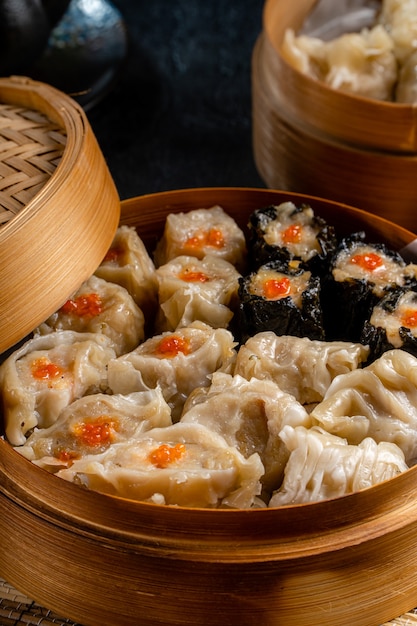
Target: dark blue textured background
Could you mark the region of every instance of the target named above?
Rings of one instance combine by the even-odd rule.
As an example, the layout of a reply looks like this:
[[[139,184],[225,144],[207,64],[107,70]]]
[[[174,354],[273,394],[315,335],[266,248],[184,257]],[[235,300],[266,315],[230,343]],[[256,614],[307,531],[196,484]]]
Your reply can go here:
[[[129,54],[115,86],[105,98],[87,113],[122,199],[146,193],[179,188],[202,186],[265,186],[255,167],[252,150],[251,91],[250,73],[252,49],[262,28],[263,0],[114,0],[112,4],[120,10],[125,19],[129,35]]]

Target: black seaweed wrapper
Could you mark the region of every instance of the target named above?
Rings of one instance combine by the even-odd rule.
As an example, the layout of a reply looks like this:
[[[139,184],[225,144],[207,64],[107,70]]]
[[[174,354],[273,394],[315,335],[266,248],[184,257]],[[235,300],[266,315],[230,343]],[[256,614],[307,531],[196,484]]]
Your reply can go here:
[[[293,254],[284,246],[268,244],[265,240],[265,230],[271,221],[279,220],[279,215],[275,206],[269,206],[257,210],[252,213],[249,220],[249,226],[248,245],[251,268],[256,269],[269,262],[276,261],[287,264],[293,260],[299,260],[302,268],[309,271],[316,275],[322,275],[328,268],[329,259],[335,251],[337,246],[337,240],[334,227],[327,224],[325,220],[319,216],[314,216],[310,225],[319,229],[316,238],[320,250],[308,260],[304,260],[300,257]],[[306,205],[302,205],[294,210],[294,215],[310,207]]]
[[[325,338],[320,300],[320,279],[316,276],[311,277],[306,290],[302,293],[302,307],[298,307],[290,296],[275,300],[268,300],[258,295],[251,294],[249,290],[251,276],[239,278],[239,330],[241,342],[245,341],[250,337],[260,332],[271,331],[280,336],[289,335],[300,337],[306,337],[316,340],[324,340]]]

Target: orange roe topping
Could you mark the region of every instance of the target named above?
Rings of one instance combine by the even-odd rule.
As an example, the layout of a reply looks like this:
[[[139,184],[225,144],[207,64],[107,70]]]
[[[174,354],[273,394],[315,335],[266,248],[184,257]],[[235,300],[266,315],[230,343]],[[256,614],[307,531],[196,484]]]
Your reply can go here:
[[[370,272],[382,267],[384,266],[383,260],[380,255],[372,252],[369,253],[353,255],[350,262],[359,266],[363,269]]]
[[[94,317],[100,314],[103,310],[103,305],[99,294],[95,293],[85,295],[81,295],[74,299],[69,300],[61,307],[60,311],[65,314],[72,314],[81,317]]]
[[[75,460],[79,458],[80,458],[80,454],[75,451],[68,450],[64,449],[60,449],[55,452],[54,456],[59,460],[64,463],[66,463],[70,464]]]
[[[202,272],[184,269],[177,277],[186,282],[200,282],[202,283],[210,281],[210,277],[206,274]]]
[[[64,371],[61,367],[56,364],[51,362],[46,357],[42,357],[33,361],[31,365],[31,371],[33,378],[40,380],[45,380],[50,381],[59,378],[63,375]]]
[[[158,355],[167,358],[172,358],[176,356],[180,353],[182,353],[186,355],[190,353],[191,349],[189,340],[185,338],[178,335],[171,335],[161,339],[161,340],[157,346],[155,352]]]
[[[96,447],[110,444],[113,440],[115,430],[117,425],[117,420],[108,416],[104,415],[78,424],[74,426],[74,432],[79,444],[91,447]]]
[[[187,239],[184,243],[184,248],[195,248],[210,247],[220,249],[225,246],[225,242],[223,234],[221,230],[216,228],[212,228],[207,231],[202,231]]]
[[[286,297],[291,294],[291,283],[289,279],[284,277],[280,279],[270,279],[266,281],[263,286],[263,293],[265,298],[269,300],[277,299],[281,298]]]
[[[281,233],[281,238],[284,244],[294,243],[300,243],[302,236],[302,226],[297,224],[293,224]]]
[[[417,326],[417,311],[415,310],[410,310],[406,312],[401,316],[401,325],[407,328],[413,328]]]
[[[148,457],[150,462],[158,468],[163,469],[168,467],[172,463],[181,459],[186,451],[186,445],[179,443],[172,446],[166,444],[162,444],[157,448],[150,453]]]
[[[106,254],[103,260],[103,262],[117,262],[120,258],[123,255],[124,251],[121,247],[111,247]]]

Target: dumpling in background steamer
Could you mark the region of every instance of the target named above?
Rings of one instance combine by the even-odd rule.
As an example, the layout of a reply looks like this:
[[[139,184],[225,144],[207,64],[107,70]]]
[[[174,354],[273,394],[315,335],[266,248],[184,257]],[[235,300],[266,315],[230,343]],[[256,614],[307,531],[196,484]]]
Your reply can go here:
[[[259,454],[265,469],[265,474],[262,478],[263,487],[269,493],[279,485],[282,479],[284,467],[288,457],[287,450],[278,436],[284,424],[309,426],[311,422],[307,412],[291,395],[284,392],[272,380],[259,380],[254,378],[248,381],[240,376],[220,373],[214,373],[210,387],[195,390],[186,401],[181,419],[181,423],[200,423],[224,437],[230,446],[237,448],[246,458],[255,452]]]
[[[417,0],[383,0],[381,4],[381,9],[378,18],[378,23],[384,26],[393,41],[395,54],[400,64],[403,64],[411,53],[417,49]]]
[[[209,386],[212,373],[220,369],[227,372],[233,367],[236,355],[234,338],[227,329],[214,329],[201,322],[194,322],[189,326],[155,336],[145,341],[133,351],[109,362],[108,367],[108,376],[109,386],[114,393],[129,393],[153,388],[160,386],[165,399],[171,406],[174,421],[179,418],[184,403],[189,394],[197,387]]]
[[[214,328],[227,328],[237,306],[237,294],[240,274],[231,263],[215,256],[208,255],[201,259],[188,256],[180,256],[159,267],[156,271],[160,309],[156,325],[157,332],[171,330],[188,325],[194,321],[199,320],[208,324]]]
[[[397,63],[394,52],[394,44],[391,38],[383,26],[377,25],[370,29],[364,29],[359,33],[346,33],[330,41],[326,42],[305,35],[295,36],[291,30],[286,32],[282,50],[284,57],[297,69],[305,74],[323,81],[331,88],[366,97],[385,101],[392,100],[394,87],[397,79]]]
[[[200,259],[207,255],[215,255],[233,264],[241,272],[246,263],[246,242],[244,234],[234,219],[230,216],[219,206],[214,206],[210,208],[197,209],[184,213],[172,213],[167,216],[163,235],[156,248],[154,255],[154,259],[156,266],[162,265],[178,256],[194,256]]]
[[[417,459],[417,358],[399,348],[385,353],[379,358],[362,370],[356,370],[335,378],[329,388],[323,401],[314,408],[310,415],[314,422],[330,433],[347,439],[350,444],[358,444],[367,437],[371,437],[377,442],[385,441],[394,443],[403,451],[407,465],[413,465]]]
[[[285,335],[279,336],[272,332],[266,331],[257,334],[250,338],[239,349],[237,356],[234,373],[240,375],[249,380],[254,377],[260,379],[267,379],[275,381],[282,390],[293,395],[302,404],[309,404],[321,401],[332,381],[337,375],[346,373],[358,368],[366,360],[370,349],[362,344],[337,341],[333,342],[327,342]]]
[[[144,432],[156,427],[166,427],[171,425],[170,410],[159,389],[143,392],[139,392],[123,396],[119,395],[93,394],[76,400],[63,410],[55,423],[47,429],[35,429],[23,446],[15,449],[21,454],[39,466],[53,473],[70,465],[76,460],[89,455],[101,454],[112,445],[123,442],[129,443],[142,436]]]
[[[68,468],[58,472],[57,476],[91,489],[132,499],[170,505],[213,508],[221,507],[234,508],[251,508],[260,490],[260,478],[263,472],[263,466],[257,453],[246,459],[234,448],[228,445],[222,437],[199,424],[178,424],[162,428],[155,428],[144,434],[142,438],[130,443],[115,444],[103,453],[77,460]]]
[[[135,228],[124,225],[117,229],[113,242],[108,252],[94,274],[98,277],[110,282],[116,283],[126,288],[147,319],[155,314],[157,303],[157,285],[155,275],[155,266],[142,240],[139,236]]]
[[[399,103],[405,103],[412,104],[417,102],[417,50],[414,50],[405,60],[400,70],[395,95],[395,101]]]
[[[342,496],[364,489],[383,481],[394,477],[408,469],[402,451],[393,443],[382,442],[378,444],[370,437],[365,438],[359,445],[349,445],[345,439],[330,434],[318,427],[311,428],[284,426],[280,436],[290,452],[290,457],[285,469],[285,476],[282,485],[271,497],[268,507],[273,507],[319,501]]]
[[[111,340],[104,335],[69,331],[60,331],[43,336],[38,336],[29,340],[6,359],[0,368],[0,387],[3,403],[5,430],[8,441],[15,446],[22,445],[26,440],[26,436],[33,427],[45,428],[53,424],[63,409],[76,399],[88,393],[94,393],[107,389],[107,363],[116,356]]]
[[[144,338],[144,315],[125,288],[92,275],[86,282],[85,281],[73,296],[63,306],[40,325],[36,332],[43,334],[59,330],[72,330],[78,332],[84,332],[101,333],[107,336],[113,341],[116,352],[119,355],[134,349]]]

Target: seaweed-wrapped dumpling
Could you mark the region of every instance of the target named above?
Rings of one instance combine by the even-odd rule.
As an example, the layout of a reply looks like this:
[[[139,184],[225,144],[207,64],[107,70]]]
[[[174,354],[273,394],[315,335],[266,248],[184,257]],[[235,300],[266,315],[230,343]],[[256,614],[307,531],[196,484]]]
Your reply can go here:
[[[343,496],[369,487],[394,477],[408,469],[401,449],[393,443],[382,442],[377,443],[369,436],[357,445],[351,445],[344,439],[330,434],[318,427],[307,429],[302,426],[297,427],[285,426],[279,435],[291,453],[285,469],[285,475],[283,483],[270,499],[269,506],[272,507],[318,501]]]
[[[373,308],[369,320],[365,321],[361,338],[361,342],[370,346],[370,360],[374,360],[387,351],[396,348],[401,348],[417,357],[417,292],[397,287],[390,292]]]
[[[209,386],[212,373],[218,370],[228,372],[232,368],[236,357],[234,337],[229,331],[222,328],[214,329],[206,324],[196,321],[188,326],[179,328],[175,331],[162,333],[145,341],[132,352],[110,361],[108,365],[108,376],[109,386],[114,393],[127,393],[154,388],[160,385],[163,395],[172,408],[174,421],[179,418],[184,402],[193,389],[197,387]]]
[[[287,459],[287,451],[278,435],[285,424],[310,426],[310,419],[308,413],[296,400],[293,396],[284,392],[272,380],[261,380],[254,378],[248,381],[240,376],[220,373],[214,373],[210,387],[195,390],[186,401],[181,419],[181,423],[199,423],[222,435],[230,445],[236,448],[247,458],[256,451],[260,457],[265,468],[265,474],[262,478],[263,488],[269,493],[280,484]]]
[[[55,422],[63,409],[77,398],[89,393],[95,393],[107,390],[107,363],[116,356],[112,342],[107,336],[101,334],[81,333],[70,331],[58,331],[44,336],[38,336],[30,339],[8,357],[0,367],[0,386],[3,403],[4,418],[6,437],[13,446],[22,445],[31,429],[35,427],[46,428]]]
[[[125,395],[93,394],[75,400],[61,412],[56,422],[48,428],[36,428],[23,445],[16,450],[37,465],[55,473],[61,469],[72,465],[75,460],[83,458],[88,455],[95,455],[103,453],[112,445],[123,442],[127,443],[132,442],[154,427],[165,427],[172,424],[170,410],[159,389]]]
[[[284,265],[279,261],[273,261],[262,266],[255,271],[239,279],[239,320],[240,342],[244,341],[249,337],[263,331],[272,331],[279,335],[292,335],[300,337],[306,336],[312,339],[323,340],[325,336],[321,300],[321,285],[320,278],[298,266]]]
[[[43,323],[39,327],[35,332],[43,334],[50,332],[62,330],[69,330],[80,332],[101,333],[109,337],[113,342],[117,354],[120,355],[133,349],[144,339],[144,315],[125,288],[97,277],[92,276],[80,286],[76,293]]]
[[[369,348],[361,343],[341,342],[327,342],[285,335],[279,336],[269,330],[255,335],[247,340],[239,349],[233,374],[238,374],[249,380],[253,377],[260,379],[269,379],[275,381],[283,391],[292,394],[301,404],[309,404],[321,401],[332,381],[337,375],[349,372],[361,366],[367,359],[369,352]]]
[[[215,256],[207,255],[203,259],[187,256],[180,256],[159,267],[156,271],[160,312],[157,319],[156,328],[157,332],[169,330],[174,330],[179,327],[186,326],[196,320],[204,322],[215,328],[227,328],[237,306],[238,281],[240,274],[231,263]]]
[[[177,213],[172,213],[167,216],[163,235],[157,245],[154,255],[154,260],[157,267],[164,264],[178,256],[194,256],[198,258],[202,258],[207,255],[215,255],[229,262],[241,272],[246,265],[246,243],[244,234],[233,218],[224,211],[222,207],[217,205],[210,208],[195,209],[187,212]]]
[[[334,227],[327,224],[324,219],[316,215],[310,205],[304,204],[297,206],[292,202],[287,201],[276,206],[270,206],[255,210],[251,215],[249,221],[249,247],[252,270],[270,262],[276,260],[286,264],[290,262],[298,261],[302,268],[310,271],[314,274],[321,274],[327,269],[329,260],[336,248],[337,242]]]
[[[386,441],[394,443],[403,451],[407,465],[413,465],[417,459],[417,358],[401,349],[395,349],[384,353],[381,357],[366,367],[336,377],[330,386],[323,401],[314,408],[310,415],[314,422],[330,433],[346,438],[350,444],[357,444],[367,437],[371,437],[378,442]]]
[[[249,508],[253,506],[260,491],[260,478],[263,472],[263,466],[257,453],[246,459],[234,448],[228,445],[222,437],[199,424],[178,424],[166,427],[150,429],[134,442],[114,444],[101,454],[88,456],[75,461],[71,466],[58,472],[57,476],[91,489],[136,500],[187,507],[225,508]]]

